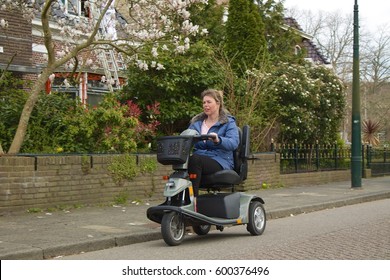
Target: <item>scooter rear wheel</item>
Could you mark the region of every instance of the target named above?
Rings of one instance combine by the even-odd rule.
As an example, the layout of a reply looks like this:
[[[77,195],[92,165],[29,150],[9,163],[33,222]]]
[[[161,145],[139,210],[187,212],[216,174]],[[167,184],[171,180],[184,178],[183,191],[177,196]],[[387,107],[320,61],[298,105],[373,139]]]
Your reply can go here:
[[[162,219],[161,224],[161,231],[163,238],[166,243],[167,244],[171,246],[176,246],[181,244],[184,238],[185,234],[185,226],[183,220],[178,213],[174,212],[167,212],[169,213],[165,213]]]
[[[260,235],[264,232],[266,225],[266,215],[265,210],[261,202],[257,201],[251,201],[249,208],[249,222],[247,225],[247,230],[253,235]]]
[[[202,235],[207,235],[209,233],[211,226],[209,225],[194,225],[193,228],[193,230],[196,234],[201,236]]]

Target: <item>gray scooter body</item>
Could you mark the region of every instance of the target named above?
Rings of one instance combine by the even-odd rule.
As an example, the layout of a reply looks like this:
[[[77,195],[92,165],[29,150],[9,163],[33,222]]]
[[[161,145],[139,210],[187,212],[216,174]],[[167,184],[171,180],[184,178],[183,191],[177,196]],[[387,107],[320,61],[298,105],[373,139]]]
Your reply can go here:
[[[223,170],[205,178],[204,183],[208,192],[197,197],[196,210],[195,206],[192,185],[188,171],[188,161],[192,147],[195,141],[208,140],[212,135],[199,135],[195,130],[186,130],[179,136],[168,136],[159,139],[157,147],[157,158],[160,163],[173,166],[173,171],[164,189],[165,202],[157,206],[151,207],[147,211],[147,217],[154,222],[160,223],[163,237],[166,243],[173,246],[181,244],[184,237],[185,227],[192,226],[195,232],[200,235],[207,234],[212,224],[222,231],[225,226],[247,225],[247,230],[253,235],[261,235],[265,229],[266,221],[266,214],[263,206],[264,202],[262,198],[241,192],[221,192],[220,189],[232,188],[246,179],[247,167],[247,160],[249,156],[249,127],[245,126],[240,134],[240,145],[235,154],[236,170]]]

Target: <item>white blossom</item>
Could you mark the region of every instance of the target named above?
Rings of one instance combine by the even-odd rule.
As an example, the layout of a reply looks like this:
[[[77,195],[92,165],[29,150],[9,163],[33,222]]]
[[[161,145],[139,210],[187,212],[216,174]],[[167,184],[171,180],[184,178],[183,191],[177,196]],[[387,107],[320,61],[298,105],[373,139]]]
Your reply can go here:
[[[65,56],[66,54],[64,50],[60,50],[62,51],[58,51],[57,54],[58,58],[61,58]]]
[[[204,35],[208,35],[209,33],[207,29],[203,28],[201,31],[201,35],[204,36]]]
[[[175,50],[175,52],[181,54],[185,53],[185,46],[177,46]]]
[[[157,70],[164,70],[165,68],[162,64],[158,63],[156,69]]]
[[[182,29],[185,34],[194,34],[198,33],[199,27],[198,25],[193,25],[189,20],[185,20],[182,25]]]
[[[157,48],[154,47],[154,49],[153,47],[151,52],[153,57],[158,57],[158,53]]]
[[[191,13],[186,10],[183,10],[182,13],[181,12],[183,18],[185,19],[189,19],[191,14],[189,14]]]
[[[8,26],[8,21],[4,20],[5,19],[0,19],[0,26],[3,28],[7,28]]]
[[[88,60],[87,58],[86,65],[87,66],[91,66],[93,63],[93,61],[90,57]]]
[[[141,60],[138,60],[137,63],[137,67],[141,70],[147,71],[148,70],[148,66],[146,62]]]

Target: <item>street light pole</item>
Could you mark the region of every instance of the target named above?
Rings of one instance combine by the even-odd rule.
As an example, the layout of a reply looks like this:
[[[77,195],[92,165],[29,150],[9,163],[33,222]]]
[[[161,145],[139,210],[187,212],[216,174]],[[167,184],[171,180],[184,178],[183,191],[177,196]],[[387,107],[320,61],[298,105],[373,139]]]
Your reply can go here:
[[[362,177],[362,155],[361,132],[361,123],[360,100],[360,73],[359,66],[360,62],[359,55],[359,16],[358,5],[357,0],[355,0],[354,11],[354,32],[353,55],[353,73],[352,96],[352,141],[351,174],[351,188],[360,188],[362,185],[361,181]]]

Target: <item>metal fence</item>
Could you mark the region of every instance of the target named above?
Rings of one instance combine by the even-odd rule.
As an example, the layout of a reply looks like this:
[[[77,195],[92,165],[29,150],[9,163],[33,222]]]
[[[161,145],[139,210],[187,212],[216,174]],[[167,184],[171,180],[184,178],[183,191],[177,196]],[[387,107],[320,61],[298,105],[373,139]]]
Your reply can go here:
[[[351,149],[348,147],[339,147],[337,144],[333,145],[323,145],[319,144],[305,145],[295,143],[289,145],[287,144],[271,146],[271,149],[280,154],[280,170],[282,174],[317,171],[334,170],[344,170],[350,168],[351,158]]]
[[[372,170],[371,171],[372,176],[377,176],[390,175],[390,151],[387,147],[381,148],[374,148],[370,146],[365,146],[366,167]]]
[[[350,169],[351,165],[351,150],[350,146],[345,146],[341,147],[336,144],[332,145],[323,145],[319,144],[305,145],[296,143],[292,144],[287,144],[271,145],[271,150],[279,154],[280,154],[280,170],[281,174],[321,171],[336,170],[343,170]],[[366,145],[362,145],[362,169],[366,168],[371,169],[371,176],[377,176],[390,175],[390,151],[387,147],[381,148],[376,148]]]

